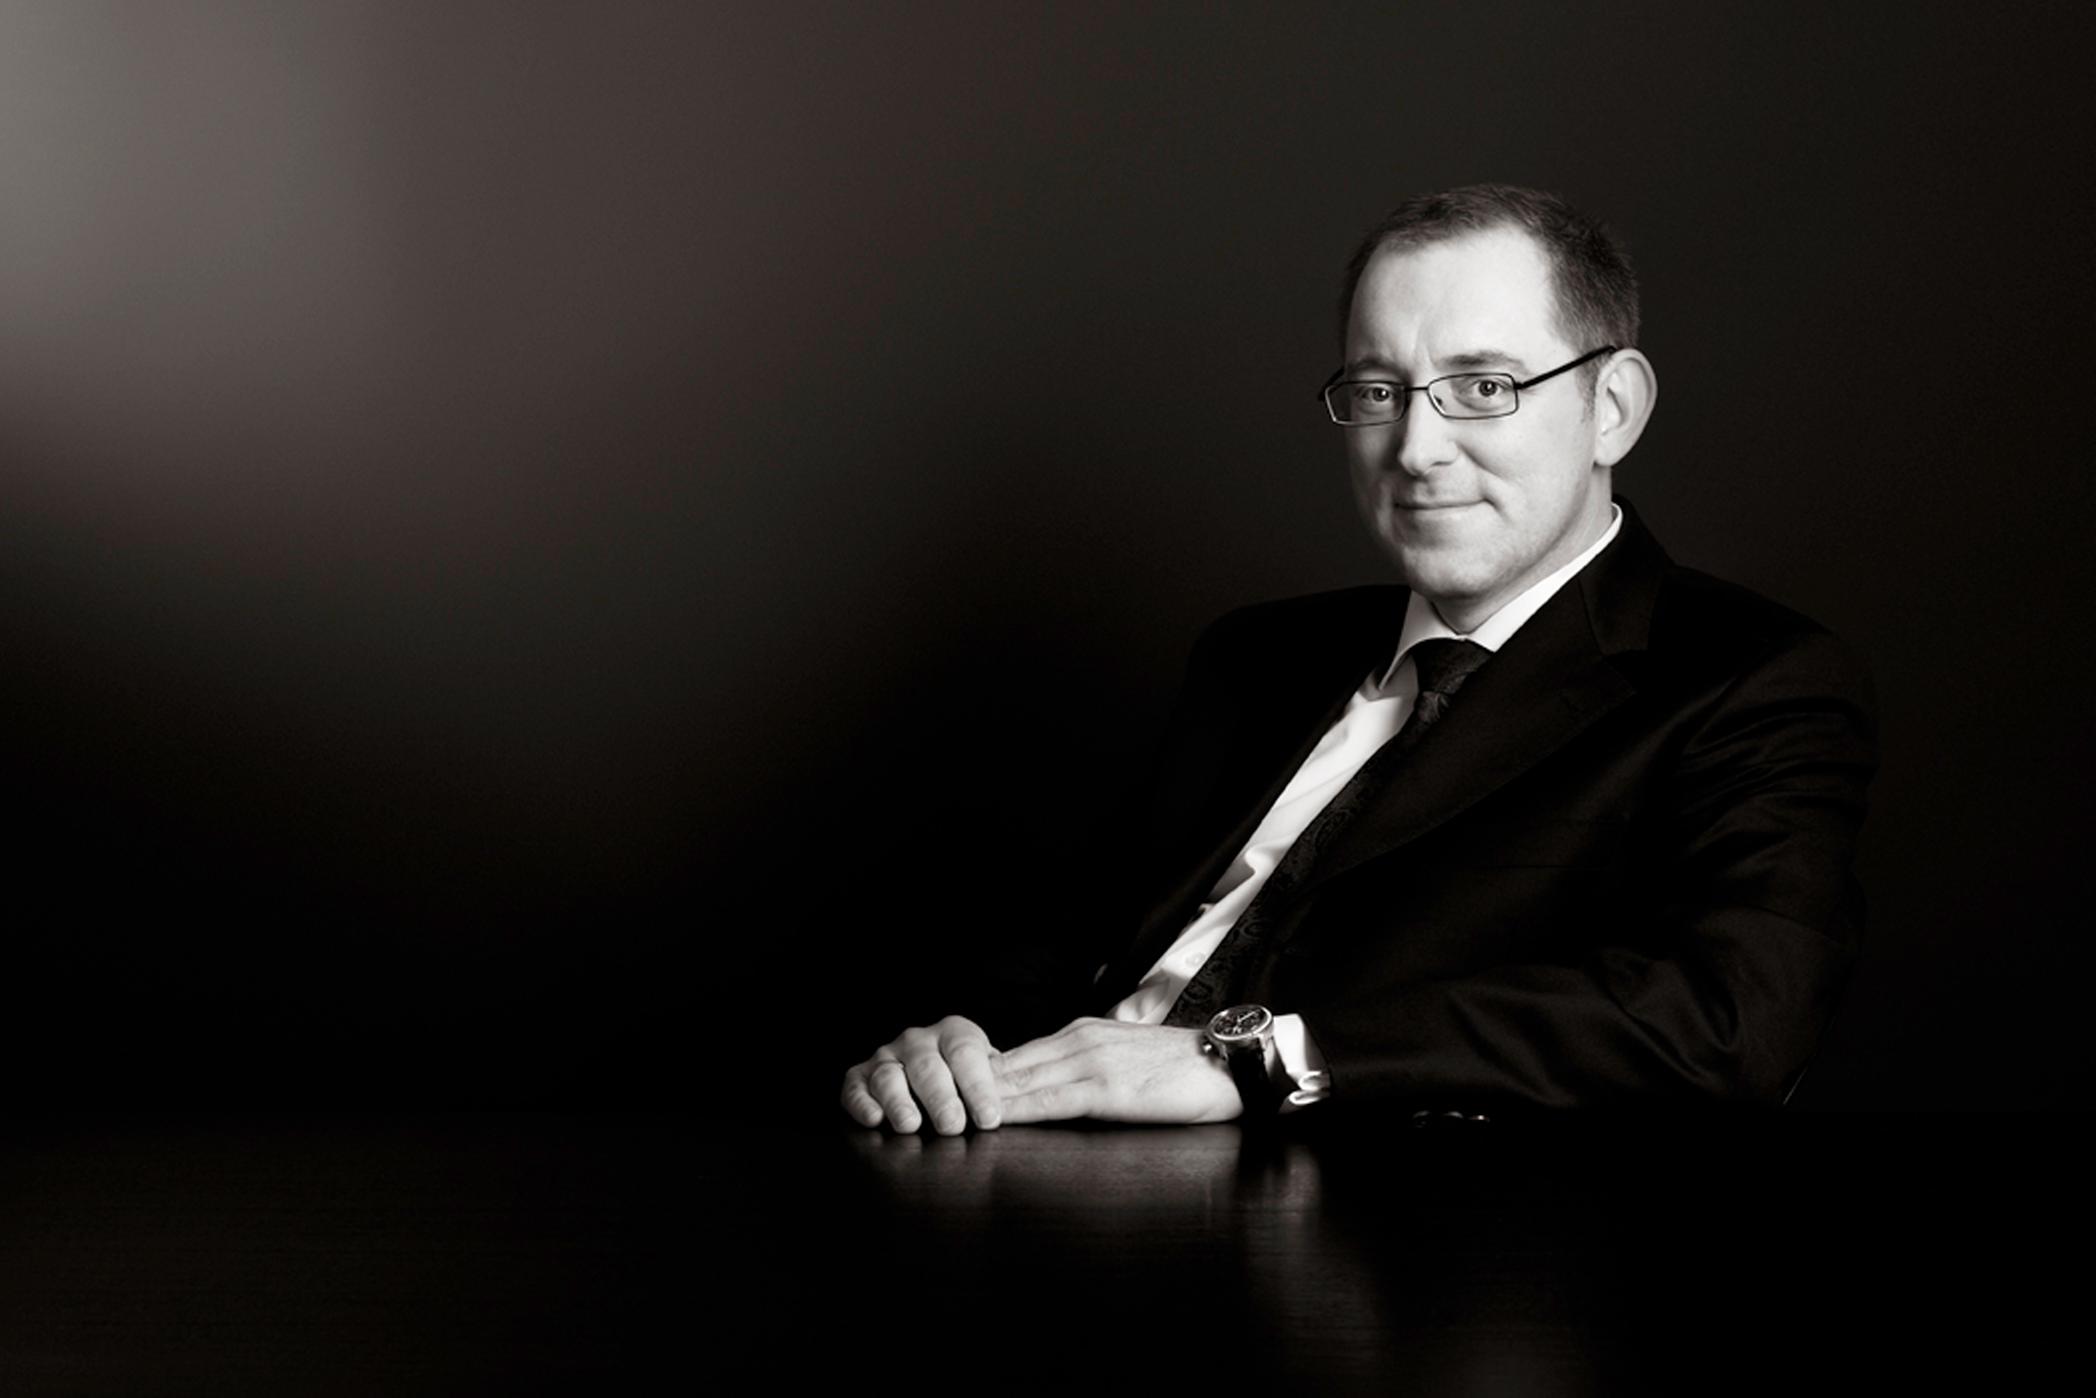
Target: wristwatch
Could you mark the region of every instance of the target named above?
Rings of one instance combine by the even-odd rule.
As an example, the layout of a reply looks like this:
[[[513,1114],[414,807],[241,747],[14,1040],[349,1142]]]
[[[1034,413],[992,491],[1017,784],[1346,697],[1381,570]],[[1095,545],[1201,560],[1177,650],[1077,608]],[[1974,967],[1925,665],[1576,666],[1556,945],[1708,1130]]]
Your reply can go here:
[[[1275,1040],[1274,1017],[1265,1006],[1247,1004],[1224,1009],[1213,1016],[1205,1030],[1205,1048],[1220,1057],[1238,1089],[1247,1117],[1277,1114],[1291,1087]]]

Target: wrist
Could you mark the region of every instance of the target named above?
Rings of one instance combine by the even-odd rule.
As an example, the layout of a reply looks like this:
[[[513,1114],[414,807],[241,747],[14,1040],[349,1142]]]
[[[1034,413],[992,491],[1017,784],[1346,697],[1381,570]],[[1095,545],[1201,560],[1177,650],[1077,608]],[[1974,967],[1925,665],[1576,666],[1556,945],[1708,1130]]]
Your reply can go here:
[[[1262,1005],[1240,1005],[1218,1012],[1203,1030],[1203,1050],[1217,1058],[1236,1086],[1245,1118],[1268,1117],[1280,1112],[1291,1086],[1281,1059],[1275,1033],[1275,1017]]]

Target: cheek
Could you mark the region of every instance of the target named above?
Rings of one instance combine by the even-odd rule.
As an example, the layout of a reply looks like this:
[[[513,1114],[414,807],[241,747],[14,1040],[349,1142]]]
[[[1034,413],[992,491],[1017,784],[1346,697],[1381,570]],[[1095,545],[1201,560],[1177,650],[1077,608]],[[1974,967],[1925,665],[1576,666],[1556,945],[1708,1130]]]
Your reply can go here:
[[[1377,448],[1376,438],[1380,435],[1375,428],[1345,429],[1345,457],[1350,474],[1358,486],[1375,478],[1380,474],[1379,465],[1381,453]]]
[[[1359,453],[1349,453],[1348,476],[1350,488],[1357,502],[1365,508],[1370,507],[1380,494],[1382,473]]]
[[[1513,527],[1525,527],[1539,514],[1548,513],[1567,496],[1570,483],[1564,479],[1566,473],[1541,462],[1516,456],[1478,463],[1481,493],[1497,506],[1503,518]]]

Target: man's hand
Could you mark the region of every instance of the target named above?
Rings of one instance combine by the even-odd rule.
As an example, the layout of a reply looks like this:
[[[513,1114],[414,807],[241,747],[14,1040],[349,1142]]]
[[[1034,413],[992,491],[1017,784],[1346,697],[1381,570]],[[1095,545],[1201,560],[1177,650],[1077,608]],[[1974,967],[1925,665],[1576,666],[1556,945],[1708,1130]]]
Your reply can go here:
[[[1037,1039],[1001,1055],[995,1071],[1004,1095],[1002,1120],[1013,1124],[1079,1118],[1142,1123],[1185,1124],[1231,1120],[1242,1115],[1242,1100],[1222,1060],[1204,1051],[1201,1030],[1083,1018],[1052,1035]]]
[[[916,1132],[927,1119],[940,1135],[958,1135],[971,1119],[978,1128],[993,1129],[1006,1117],[996,1069],[1000,1056],[980,1027],[966,1018],[950,1015],[932,1026],[909,1029],[845,1073],[840,1100],[845,1112],[862,1125],[875,1128],[885,1122],[898,1132]]]

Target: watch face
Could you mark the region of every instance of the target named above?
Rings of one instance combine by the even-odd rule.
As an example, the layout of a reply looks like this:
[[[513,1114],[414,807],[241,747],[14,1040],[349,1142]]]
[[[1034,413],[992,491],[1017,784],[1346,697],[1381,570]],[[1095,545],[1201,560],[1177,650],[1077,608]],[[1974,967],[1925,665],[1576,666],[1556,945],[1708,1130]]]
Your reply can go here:
[[[1255,1036],[1265,1031],[1272,1022],[1271,1013],[1261,1005],[1242,1005],[1220,1011],[1212,1018],[1209,1029],[1212,1034],[1221,1039],[1241,1039]]]

